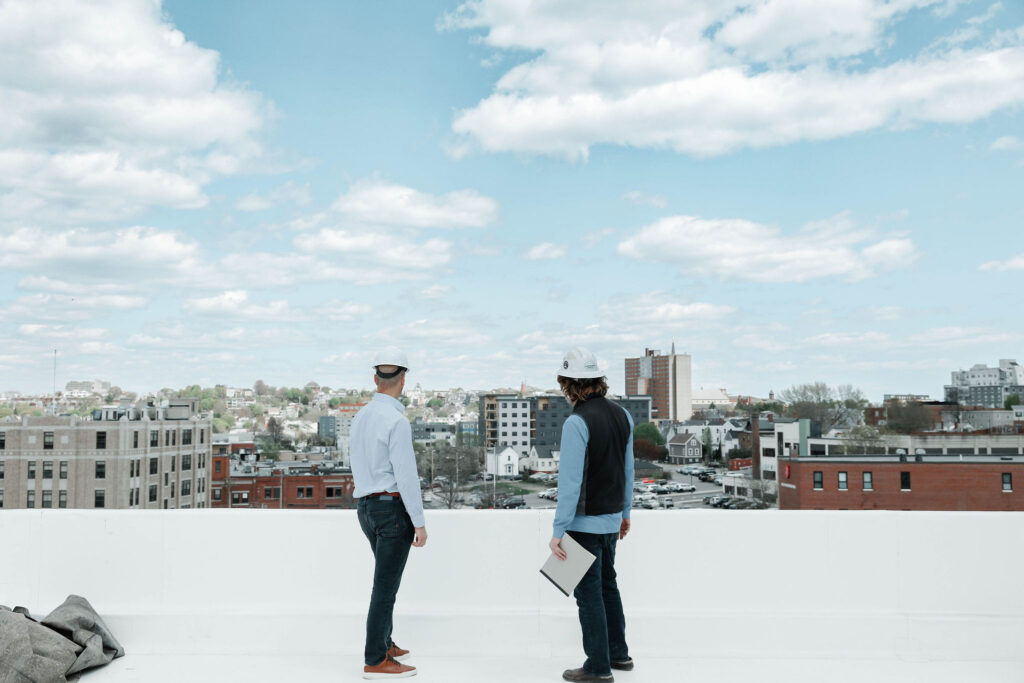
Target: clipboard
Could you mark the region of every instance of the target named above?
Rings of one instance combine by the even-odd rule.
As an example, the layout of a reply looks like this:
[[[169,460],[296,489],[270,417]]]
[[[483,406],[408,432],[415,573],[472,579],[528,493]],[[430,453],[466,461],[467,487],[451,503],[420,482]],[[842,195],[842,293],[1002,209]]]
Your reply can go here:
[[[597,557],[589,552],[567,533],[562,536],[561,547],[567,556],[565,560],[560,560],[552,553],[548,559],[539,571],[546,578],[562,593],[568,598]]]

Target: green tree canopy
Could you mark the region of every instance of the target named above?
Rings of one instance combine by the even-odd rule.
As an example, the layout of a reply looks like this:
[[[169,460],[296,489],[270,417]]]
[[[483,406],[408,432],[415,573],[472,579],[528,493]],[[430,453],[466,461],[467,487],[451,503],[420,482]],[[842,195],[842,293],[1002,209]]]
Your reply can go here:
[[[641,440],[647,441],[657,446],[665,445],[665,440],[655,425],[650,422],[637,425],[634,430],[634,442]]]
[[[1013,406],[1018,405],[1022,405],[1021,396],[1015,393],[1007,396],[1004,402],[1004,410],[1011,410]]]

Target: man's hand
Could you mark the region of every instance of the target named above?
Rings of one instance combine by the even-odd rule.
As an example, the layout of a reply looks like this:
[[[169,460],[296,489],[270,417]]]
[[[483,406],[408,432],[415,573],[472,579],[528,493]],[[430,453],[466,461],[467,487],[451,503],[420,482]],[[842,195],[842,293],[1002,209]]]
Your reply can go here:
[[[414,527],[415,534],[412,544],[415,547],[422,547],[426,544],[427,538],[427,532],[425,527]]]
[[[561,538],[553,537],[549,543],[549,547],[552,553],[560,560],[565,560],[567,556],[565,552],[561,547]]]
[[[630,519],[623,519],[621,522],[618,538],[619,540],[623,540],[629,532],[631,527],[631,523]]]

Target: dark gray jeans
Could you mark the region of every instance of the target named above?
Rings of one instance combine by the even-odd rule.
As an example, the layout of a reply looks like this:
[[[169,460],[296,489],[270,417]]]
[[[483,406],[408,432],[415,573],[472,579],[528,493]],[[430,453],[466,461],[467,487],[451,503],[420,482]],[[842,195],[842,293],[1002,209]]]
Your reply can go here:
[[[375,558],[374,581],[367,618],[364,656],[365,664],[371,666],[379,664],[385,657],[391,644],[393,608],[414,535],[414,528],[402,502],[397,496],[360,497],[357,508],[360,525],[369,542]]]
[[[581,625],[584,651],[587,657],[582,668],[590,674],[603,675],[611,673],[610,662],[629,659],[628,649],[625,639],[625,623],[622,604],[617,584],[614,563],[618,533],[602,534],[568,531],[569,535],[595,556],[595,560],[574,591]]]

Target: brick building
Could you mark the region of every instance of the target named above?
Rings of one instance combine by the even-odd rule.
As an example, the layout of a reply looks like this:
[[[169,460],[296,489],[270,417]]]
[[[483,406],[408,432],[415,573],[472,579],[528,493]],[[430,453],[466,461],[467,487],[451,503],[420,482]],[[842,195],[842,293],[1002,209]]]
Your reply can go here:
[[[779,508],[783,510],[811,509],[828,510],[850,509],[975,511],[1024,511],[1024,456],[878,456],[779,457]]]
[[[96,409],[90,419],[77,416],[8,417],[0,422],[0,508],[77,508],[152,509],[199,508],[208,507],[209,463],[211,451],[211,420],[198,412],[198,399],[175,399],[158,406],[146,401],[132,405],[126,399],[118,405]]]
[[[285,468],[271,470],[269,474],[255,472],[253,467],[232,469],[230,455],[220,454],[212,457],[212,479],[210,487],[210,508],[308,509],[348,509],[353,507],[352,493],[354,488],[352,476],[349,472],[339,472],[299,474],[287,474]]]
[[[628,396],[651,396],[651,416],[653,420],[662,420],[685,421],[690,419],[693,413],[691,375],[691,357],[687,354],[676,354],[674,343],[670,354],[661,354],[659,350],[645,349],[645,356],[625,359],[625,391]]]

